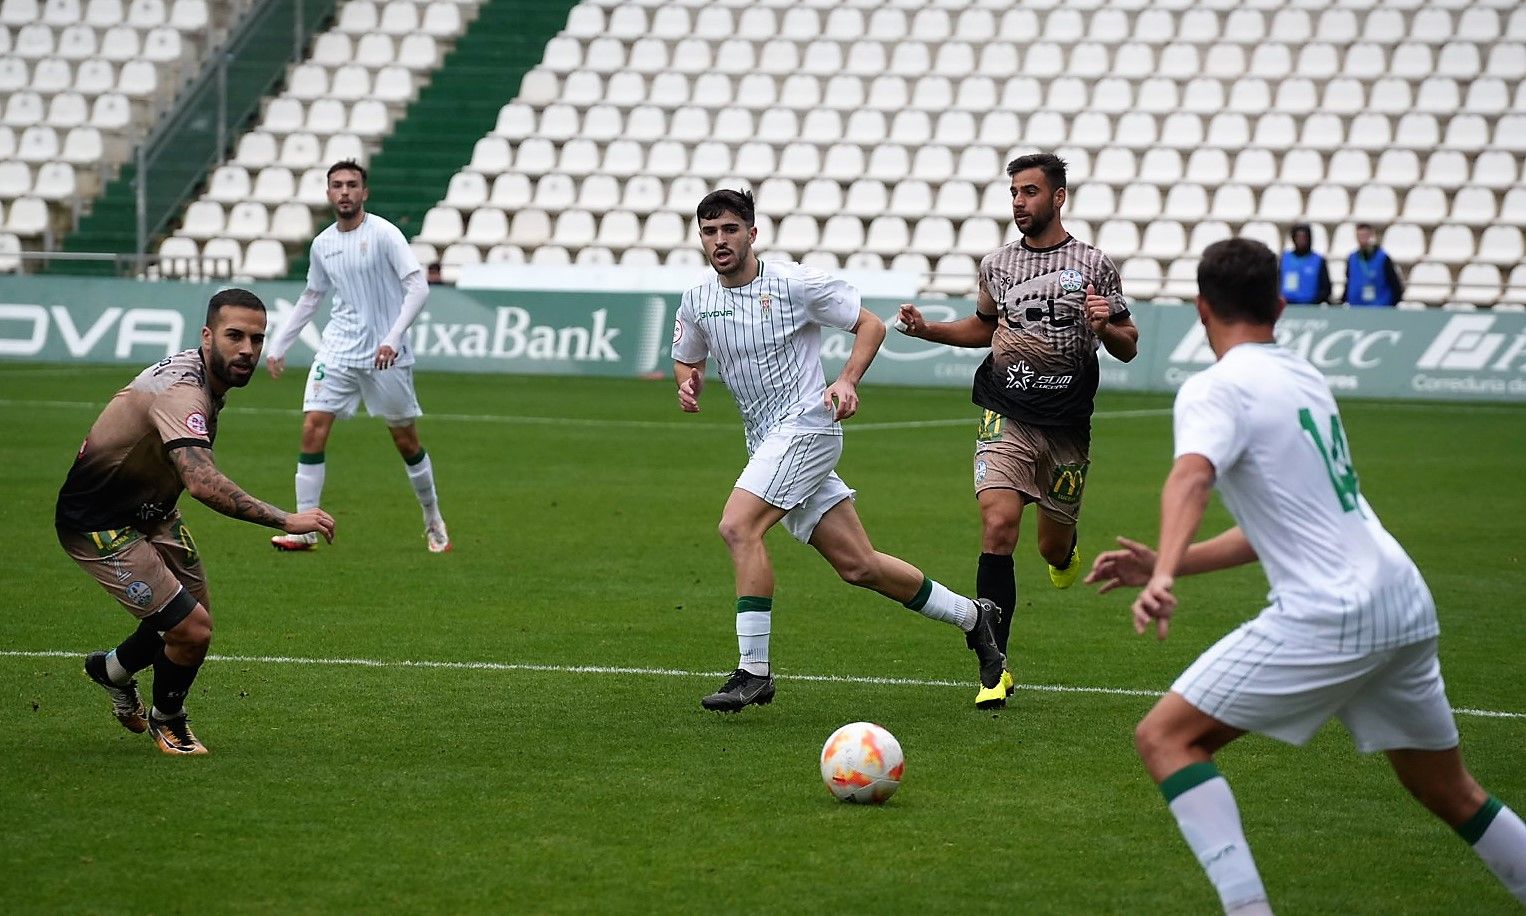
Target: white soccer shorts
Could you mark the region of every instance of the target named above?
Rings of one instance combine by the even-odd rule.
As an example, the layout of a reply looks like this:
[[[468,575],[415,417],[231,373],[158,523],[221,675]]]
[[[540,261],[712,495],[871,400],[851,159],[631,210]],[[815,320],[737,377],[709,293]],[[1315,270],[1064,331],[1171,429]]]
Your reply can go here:
[[[842,436],[822,432],[780,431],[767,437],[755,451],[734,486],[753,494],[771,505],[789,510],[780,523],[801,543],[809,543],[814,529],[826,512],[843,500],[853,498],[855,494],[834,471],[842,451]]]
[[[1340,718],[1362,753],[1400,749],[1445,750],[1458,746],[1458,733],[1441,677],[1436,638],[1363,654],[1341,654],[1287,640],[1262,620],[1251,620],[1205,651],[1170,688],[1199,710],[1228,725],[1302,746],[1332,717]]]
[[[411,367],[392,367],[385,369],[334,366],[316,360],[309,371],[303,402],[303,412],[318,411],[332,413],[339,419],[353,418],[362,399],[370,416],[381,417],[390,426],[406,426],[422,415],[414,389]]]

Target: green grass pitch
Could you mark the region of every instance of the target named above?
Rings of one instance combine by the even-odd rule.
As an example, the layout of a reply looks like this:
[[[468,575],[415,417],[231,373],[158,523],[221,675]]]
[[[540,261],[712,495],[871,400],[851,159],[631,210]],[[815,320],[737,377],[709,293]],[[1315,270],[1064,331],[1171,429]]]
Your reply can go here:
[[[189,706],[210,757],[172,760],[113,723],[104,698],[80,673],[80,655],[120,640],[131,621],[64,557],[50,530],[54,494],[90,421],[135,367],[10,366],[0,367],[0,419],[6,435],[0,533],[8,611],[0,616],[1,912],[477,912],[1208,913],[1217,900],[1131,750],[1132,725],[1161,690],[1205,647],[1260,607],[1266,583],[1255,566],[1181,583],[1182,611],[1166,643],[1132,635],[1124,595],[1052,590],[1033,547],[1031,512],[1018,553],[1020,600],[1013,664],[1023,688],[998,715],[973,709],[975,661],[956,632],[840,582],[815,554],[776,531],[770,541],[778,578],[772,654],[781,680],[775,704],[728,717],[705,713],[697,703],[735,663],[730,566],[714,523],[745,456],[730,396],[712,385],[697,417],[680,414],[669,382],[421,374],[422,437],[433,458],[455,552],[430,556],[405,472],[378,420],[341,423],[330,442],[326,506],[339,520],[337,543],[300,556],[275,554],[265,531],[181,502],[210,574],[217,635]],[[1364,492],[1425,571],[1441,607],[1443,667],[1454,706],[1513,716],[1458,715],[1468,761],[1487,788],[1526,810],[1526,626],[1522,622],[1526,408],[1355,402],[1342,405]],[[1301,751],[1251,736],[1220,755],[1278,913],[1519,913],[1465,844],[1405,797],[1380,758],[1359,757],[1336,725]],[[976,414],[962,390],[867,387],[840,466],[875,542],[959,590],[972,590],[979,527],[967,477]],[[1158,490],[1170,458],[1168,397],[1102,395],[1080,541],[1087,561],[1121,533],[1154,541]],[[254,494],[291,507],[302,372],[233,393],[216,443],[220,467]],[[883,809],[836,804],[819,783],[816,754],[833,728],[863,718],[889,727],[908,754],[905,785]],[[1216,503],[1207,526],[1227,523]]]

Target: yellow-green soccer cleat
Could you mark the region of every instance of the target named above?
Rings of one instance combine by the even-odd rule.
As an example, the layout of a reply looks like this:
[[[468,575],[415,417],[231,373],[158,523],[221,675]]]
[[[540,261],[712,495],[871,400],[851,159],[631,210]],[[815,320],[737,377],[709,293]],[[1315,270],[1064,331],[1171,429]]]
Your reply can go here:
[[[1078,544],[1073,546],[1070,556],[1068,565],[1062,569],[1049,565],[1048,570],[1049,579],[1056,589],[1066,589],[1072,586],[1079,578],[1082,566]]]
[[[997,685],[991,688],[982,688],[978,691],[975,704],[978,709],[994,709],[1005,708],[1007,698],[1015,691],[1015,683],[1009,670],[1004,668],[1000,680]]]

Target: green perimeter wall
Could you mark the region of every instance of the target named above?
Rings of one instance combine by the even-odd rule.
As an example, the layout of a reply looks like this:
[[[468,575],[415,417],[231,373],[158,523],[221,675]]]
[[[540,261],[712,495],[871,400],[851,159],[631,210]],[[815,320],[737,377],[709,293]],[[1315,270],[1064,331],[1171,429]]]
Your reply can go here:
[[[668,351],[677,294],[470,290],[436,287],[409,336],[420,368],[459,372],[636,376],[670,371]],[[1322,309],[1293,307],[1278,325],[1280,340],[1318,365],[1340,396],[1500,401],[1526,404],[1526,313]],[[85,278],[13,277],[0,279],[0,360],[145,364],[198,344],[206,301],[221,285]],[[1103,389],[1169,392],[1214,359],[1191,306],[1138,303],[1132,309],[1142,334],[1139,357],[1124,365],[1102,354]],[[965,387],[985,350],[955,350],[891,333],[866,380],[875,384]],[[289,315],[303,285],[294,281],[252,284],[270,309],[272,328]],[[946,320],[970,313],[972,302],[950,299],[920,303],[929,320]],[[830,373],[846,358],[852,341],[844,332],[827,331],[822,353]],[[309,326],[287,359],[294,365],[307,365],[320,342],[317,327]],[[866,300],[865,304],[883,318],[894,314],[898,300]]]

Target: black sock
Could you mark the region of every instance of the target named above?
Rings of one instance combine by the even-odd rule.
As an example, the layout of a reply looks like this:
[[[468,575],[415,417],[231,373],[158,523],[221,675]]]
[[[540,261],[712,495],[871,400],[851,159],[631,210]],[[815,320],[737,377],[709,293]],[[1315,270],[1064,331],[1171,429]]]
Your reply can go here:
[[[154,659],[153,704],[155,711],[167,718],[173,718],[182,712],[185,700],[201,666],[201,662],[188,666],[175,663],[161,650]]]
[[[1000,608],[1001,612],[994,626],[996,641],[1000,649],[1005,653],[1007,647],[1017,594],[1013,557],[1009,555],[982,553],[979,558],[977,573],[977,597],[990,600]]]
[[[138,628],[118,645],[115,650],[117,663],[131,674],[135,674],[151,665],[164,645],[162,637],[150,624],[142,622]]]

